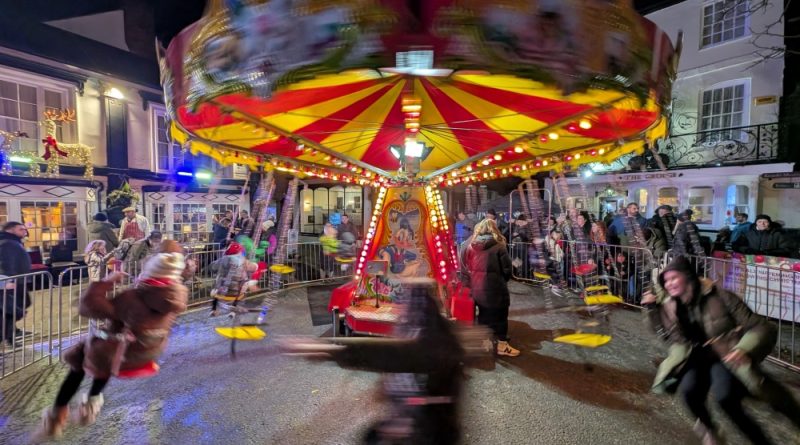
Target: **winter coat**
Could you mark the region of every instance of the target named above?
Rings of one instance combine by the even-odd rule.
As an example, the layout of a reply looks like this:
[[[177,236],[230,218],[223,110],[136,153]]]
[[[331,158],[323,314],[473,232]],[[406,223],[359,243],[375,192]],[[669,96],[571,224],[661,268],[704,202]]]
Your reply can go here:
[[[89,275],[89,282],[95,282],[100,281],[105,275],[106,267],[105,256],[94,250],[86,254],[85,261],[86,262]]]
[[[31,272],[31,260],[20,238],[8,232],[0,231],[0,275],[7,276],[11,276],[25,274]],[[24,309],[31,305],[31,301],[27,297],[26,286],[34,280],[30,278],[19,278],[13,281],[3,281],[3,288],[5,289],[0,288],[0,295],[4,300],[5,313],[8,314],[16,313],[17,320],[24,315]]]
[[[229,227],[226,226],[225,222],[230,223],[230,219],[224,218],[218,222],[213,223],[212,229],[213,239],[213,243],[222,244],[226,244],[229,236]]]
[[[235,227],[239,229],[238,235],[243,235],[252,238],[254,234],[255,222],[251,217],[244,218],[246,219],[239,218],[236,223]]]
[[[119,243],[118,235],[114,231],[114,225],[108,222],[102,221],[93,221],[87,225],[88,241],[101,240],[105,242],[105,246],[108,251],[110,251],[117,247]]]
[[[217,294],[221,296],[241,296],[242,288],[248,280],[247,268],[249,263],[244,256],[240,254],[234,255],[226,255],[213,263],[211,268],[217,272],[214,288],[217,290]]]
[[[615,244],[628,245],[628,239],[630,235],[626,233],[624,219],[628,216],[616,215],[608,229],[607,237],[609,241],[609,244]],[[638,214],[634,218],[641,228],[645,227],[648,221],[640,214]]]
[[[351,258],[356,256],[356,240],[351,232],[343,232],[339,234],[337,255],[342,257]]]
[[[126,261],[137,262],[141,262],[149,256],[153,251],[153,247],[150,243],[148,239],[144,239],[136,241],[131,247],[130,251],[126,258]]]
[[[729,242],[734,243],[742,237],[744,237],[748,231],[750,231],[752,227],[752,222],[745,222],[743,223],[739,223],[735,224],[731,232],[731,238]]]
[[[262,239],[268,242],[269,244],[266,250],[266,254],[270,257],[274,255],[277,248],[277,241],[276,230],[274,227],[270,227],[267,231],[262,234]]]
[[[338,239],[342,239],[342,235],[345,233],[351,233],[354,239],[358,239],[358,233],[357,229],[355,225],[352,221],[348,221],[348,224],[340,223],[337,227],[337,233]]]
[[[680,255],[685,256],[690,255],[701,256],[705,256],[705,251],[697,251],[692,240],[692,232],[697,238],[698,245],[700,241],[700,235],[697,227],[692,221],[687,221],[678,223],[675,228],[672,251],[675,256]]]
[[[129,221],[127,217],[123,218],[120,222],[120,229],[117,237],[119,241],[131,237],[137,240],[147,238],[150,234],[151,230],[149,222],[144,216],[136,214],[133,220]]]
[[[734,245],[734,250],[747,254],[758,254],[774,256],[788,256],[791,252],[791,243],[789,239],[783,236],[782,232],[772,229],[760,231],[758,230],[749,230],[741,237],[737,241]]]
[[[684,333],[685,329],[678,319],[678,303],[675,298],[667,297],[662,294],[658,305],[646,308],[646,312],[653,328],[663,336],[670,344],[668,357],[660,364],[653,386],[654,392],[665,392],[678,383],[678,376],[694,348],[709,347],[720,360],[736,348],[748,354],[754,366],[742,366],[731,370],[751,392],[758,396],[760,389],[760,372],[756,365],[769,355],[777,339],[776,329],[762,317],[753,313],[739,297],[720,288],[711,280],[700,278],[700,290],[687,309],[691,317],[700,321],[703,336],[710,342],[709,346],[693,344]]]
[[[465,241],[471,236],[472,232],[472,227],[466,219],[464,221],[456,220],[454,224],[455,230],[455,242],[459,244]]]
[[[135,288],[124,290],[111,299],[106,296],[113,288],[113,283],[102,281],[90,284],[80,300],[79,315],[96,319],[106,319],[105,332],[112,335],[121,333],[125,329],[129,329],[136,339],[128,344],[121,362],[120,370],[137,369],[158,358],[164,352],[170,330],[178,314],[187,308],[188,291],[186,287],[177,283],[157,286],[140,284]],[[115,338],[104,339],[97,336],[93,336],[65,351],[64,360],[73,370],[83,370],[96,378],[107,378],[111,376],[114,356],[122,345],[121,341]]]
[[[319,238],[322,248],[324,255],[335,255],[338,251],[338,240],[334,237],[322,234]]]
[[[480,235],[469,244],[464,253],[465,257],[464,262],[468,276],[473,300],[480,306],[492,308],[509,307],[510,299],[507,282],[512,277],[512,268],[511,259],[504,244],[500,244],[489,235]]]
[[[650,231],[650,236],[646,242],[646,246],[656,260],[660,260],[668,249],[667,242],[662,231],[656,227],[651,227],[643,230]]]

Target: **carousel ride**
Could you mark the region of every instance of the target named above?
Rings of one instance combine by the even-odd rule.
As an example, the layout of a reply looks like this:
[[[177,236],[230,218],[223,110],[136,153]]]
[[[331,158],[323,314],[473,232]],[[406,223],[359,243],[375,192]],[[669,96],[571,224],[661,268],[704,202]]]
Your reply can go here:
[[[439,0],[419,1],[392,0],[210,0],[205,16],[174,38],[168,48],[158,51],[172,137],[193,153],[207,154],[222,164],[244,164],[255,170],[293,175],[278,228],[276,260],[269,266],[270,286],[280,286],[281,277],[294,272],[287,260],[286,233],[291,222],[298,177],[370,187],[374,207],[359,251],[353,260],[354,279],[332,292],[329,308],[350,332],[388,335],[399,314],[395,307],[401,279],[434,277],[450,316],[470,320],[474,313],[458,310],[469,294],[458,281],[459,262],[441,189],[462,188],[508,176],[528,178],[539,173],[563,174],[596,163],[610,162],[630,152],[641,153],[666,134],[666,113],[678,52],[664,33],[633,10],[630,1]],[[523,187],[532,238],[540,235],[543,207],[534,186]],[[266,175],[260,202],[268,202],[274,190],[273,174]],[[550,278],[544,260],[532,263],[538,281]],[[587,282],[587,293],[602,290]],[[593,305],[618,300],[597,298]]]

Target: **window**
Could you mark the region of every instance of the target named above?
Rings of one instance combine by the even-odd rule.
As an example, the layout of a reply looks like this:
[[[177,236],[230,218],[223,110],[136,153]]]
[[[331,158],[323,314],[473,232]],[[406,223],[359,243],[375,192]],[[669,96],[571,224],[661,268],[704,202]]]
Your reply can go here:
[[[237,214],[240,207],[236,204],[229,204],[213,204],[212,209],[213,215],[218,216],[223,216],[228,211],[232,211],[234,219],[239,217]]]
[[[320,234],[331,213],[347,214],[358,230],[362,232],[363,210],[363,191],[360,187],[352,186],[347,187],[335,186],[329,189],[322,187],[314,189],[304,189],[300,191],[300,225],[301,232],[311,234]]]
[[[44,135],[39,124],[43,119],[45,110],[60,110],[69,106],[66,95],[68,90],[38,86],[36,82],[26,84],[8,79],[0,78],[0,129],[9,132],[22,132],[28,135],[18,139],[19,149],[39,153],[41,145],[40,141]],[[56,137],[59,141],[70,142],[72,124],[57,123]]]
[[[150,214],[152,226],[153,230],[158,231],[166,235],[167,230],[166,211],[166,204],[160,203],[158,204],[151,204],[151,210]]]
[[[0,201],[0,224],[4,223],[8,221],[8,203],[3,201]]]
[[[677,214],[680,204],[677,187],[663,187],[658,190],[657,206],[666,205],[670,205]]]
[[[181,242],[191,242],[208,241],[209,237],[209,229],[207,225],[207,209],[205,204],[180,203],[178,204],[173,204],[173,238]]]
[[[748,0],[723,0],[707,2],[703,7],[703,22],[701,48],[705,48],[736,39],[749,35],[749,30],[747,22],[749,5]]]
[[[153,105],[154,153],[154,166],[157,171],[164,173],[170,173],[181,167],[189,167],[192,171],[203,170],[209,170],[215,177],[222,178],[245,179],[248,174],[248,167],[235,164],[223,167],[211,158],[203,155],[193,155],[189,152],[183,153],[181,145],[173,141],[170,136],[168,123],[164,108]]]
[[[647,209],[648,191],[645,189],[638,189],[635,193],[633,202],[637,203],[639,207],[639,211],[641,215],[647,215]]]
[[[714,191],[712,186],[697,186],[689,188],[689,208],[694,212],[693,217],[693,221],[699,224],[713,224],[713,217]]]
[[[51,246],[63,242],[67,243],[73,251],[77,251],[77,202],[69,202],[22,201],[20,204],[23,223],[28,230],[28,236],[25,241],[25,247],[42,246],[42,253],[51,251]]]
[[[747,112],[746,107],[748,92],[747,83],[739,81],[735,84],[726,85],[704,91],[702,95],[700,115],[701,115],[701,131],[721,129],[725,130],[746,125]],[[707,142],[713,142],[738,138],[741,132],[728,130],[704,134],[703,138]]]
[[[749,187],[745,185],[734,185],[728,185],[726,196],[726,224],[734,224],[736,215],[749,212]]]

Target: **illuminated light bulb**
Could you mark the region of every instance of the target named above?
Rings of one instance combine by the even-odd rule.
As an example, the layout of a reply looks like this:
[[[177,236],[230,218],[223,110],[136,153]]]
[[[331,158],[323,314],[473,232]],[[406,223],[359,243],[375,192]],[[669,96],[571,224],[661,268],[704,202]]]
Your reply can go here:
[[[445,265],[446,267],[446,262],[443,260],[440,261],[440,266],[444,267]]]
[[[547,135],[540,135],[539,137],[539,141],[543,143],[545,143],[549,140]]]
[[[559,138],[559,134],[555,132],[552,132],[548,134],[549,139],[554,140],[560,139]]]
[[[589,120],[583,119],[579,121],[579,126],[582,130],[583,129],[587,130],[592,128],[592,124]]]
[[[442,253],[442,249],[437,249],[437,252],[441,254]]]
[[[598,154],[601,155],[603,155],[605,153],[605,149],[602,148],[598,150]]]
[[[571,132],[573,132],[577,130],[578,126],[574,123],[571,123],[567,125],[566,129]]]
[[[592,157],[593,156],[597,155],[597,150],[593,149],[592,150],[591,149],[589,153]]]
[[[471,172],[473,169],[471,165],[469,165],[466,167],[466,171],[468,172]]]
[[[488,159],[486,159],[482,161],[482,163],[484,166],[488,166],[489,165],[491,161]]]
[[[493,158],[498,161],[502,160],[502,155],[498,153],[494,155]]]
[[[570,161],[573,159],[572,155],[568,155],[565,157],[565,161],[569,162]]]
[[[503,176],[504,175],[507,175],[508,174],[508,170],[504,168],[502,171]]]
[[[548,164],[548,161],[544,160],[546,161],[542,161],[542,165],[545,166],[549,165]]]

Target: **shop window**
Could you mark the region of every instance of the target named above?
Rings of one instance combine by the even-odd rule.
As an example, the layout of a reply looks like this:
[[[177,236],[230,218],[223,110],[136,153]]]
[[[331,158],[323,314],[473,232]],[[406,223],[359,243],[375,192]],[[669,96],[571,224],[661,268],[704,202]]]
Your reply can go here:
[[[689,208],[694,212],[693,217],[693,222],[700,224],[713,224],[714,191],[713,187],[707,186],[698,186],[689,188]]]
[[[72,251],[77,251],[78,247],[77,238],[77,232],[78,207],[76,202],[21,201],[20,205],[22,217],[22,222],[28,230],[28,236],[25,241],[25,247],[41,246],[42,253],[49,253],[53,245],[60,243],[65,243],[70,246]]]
[[[749,209],[749,187],[745,185],[731,185],[727,187],[726,198],[726,224],[734,224],[736,215],[742,213],[748,213]]]
[[[362,231],[363,211],[363,190],[359,187],[351,187],[334,186],[329,189],[322,187],[313,190],[305,189],[300,192],[300,231],[307,234],[321,234],[325,223],[327,223],[332,213],[347,214],[358,230]]]
[[[167,235],[166,207],[166,204],[160,203],[156,204],[151,204],[150,219],[151,224],[153,229],[160,232],[165,235]]]
[[[671,206],[676,213],[679,211],[680,205],[678,189],[677,187],[663,187],[658,190],[657,202],[657,206],[666,205]]]
[[[8,220],[8,203],[3,201],[0,201],[0,224],[5,224]]]
[[[209,228],[207,224],[207,209],[205,204],[183,203],[177,203],[173,205],[173,235],[175,239],[181,242],[203,242],[209,240]]]
[[[720,1],[707,1],[703,6],[702,32],[701,41],[701,49],[744,37],[749,35],[748,20],[749,1],[745,0],[722,0]]]

